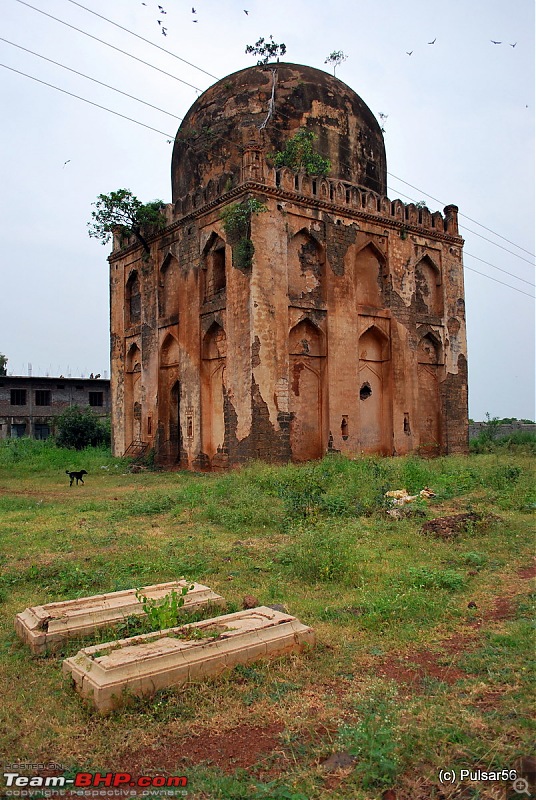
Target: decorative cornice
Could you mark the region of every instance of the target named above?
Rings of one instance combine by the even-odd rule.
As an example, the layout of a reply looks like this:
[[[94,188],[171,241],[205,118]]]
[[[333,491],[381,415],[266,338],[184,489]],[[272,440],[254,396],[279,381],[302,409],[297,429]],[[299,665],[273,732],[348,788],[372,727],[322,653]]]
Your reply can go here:
[[[192,210],[158,232],[147,237],[149,245],[183,227],[189,222],[199,219],[211,211],[228,204],[247,192],[255,192],[294,203],[301,206],[325,210],[336,215],[380,225],[402,232],[411,233],[458,246],[463,247],[464,239],[457,235],[447,233],[431,227],[385,215],[356,208],[350,205],[335,203],[324,199],[260,182],[246,181],[197,208]],[[110,263],[124,257],[140,248],[140,244],[136,243],[117,251],[112,252],[107,258]]]

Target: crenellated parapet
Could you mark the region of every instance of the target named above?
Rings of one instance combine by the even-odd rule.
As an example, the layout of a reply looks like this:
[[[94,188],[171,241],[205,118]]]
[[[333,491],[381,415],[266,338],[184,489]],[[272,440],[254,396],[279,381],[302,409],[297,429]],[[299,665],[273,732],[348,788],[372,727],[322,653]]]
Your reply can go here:
[[[253,147],[245,150],[240,177],[228,172],[208,181],[207,185],[177,200],[174,206],[176,222],[188,215],[199,213],[208,206],[228,202],[245,187],[291,199],[346,212],[356,212],[394,221],[399,228],[419,228],[436,233],[458,237],[458,208],[454,205],[446,206],[442,215],[440,211],[431,212],[426,206],[403,202],[399,199],[392,200],[354,183],[324,176],[312,176],[302,172],[296,173],[286,167],[276,169],[268,165],[259,147]]]

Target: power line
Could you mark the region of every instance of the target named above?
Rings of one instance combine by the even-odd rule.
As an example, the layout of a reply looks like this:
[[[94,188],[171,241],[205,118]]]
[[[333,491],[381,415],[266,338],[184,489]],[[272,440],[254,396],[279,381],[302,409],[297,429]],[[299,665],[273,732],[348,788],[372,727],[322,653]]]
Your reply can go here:
[[[174,138],[172,134],[168,134],[148,125],[94,102],[68,91],[23,72],[8,66],[4,64],[0,63],[0,66],[5,68],[11,71],[24,76],[49,87],[75,98],[101,109],[146,128],[167,137],[172,140]]]
[[[6,42],[10,45],[40,58],[46,61],[62,68],[93,82],[145,105],[180,121],[184,118],[180,117],[169,112],[128,93],[116,88],[85,74],[24,47],[8,40],[0,36],[0,41]]]
[[[478,274],[502,285],[506,286],[511,289],[534,299],[536,299],[534,296],[517,288],[510,285],[479,271],[465,265],[464,264],[464,268]]]
[[[92,10],[73,0],[67,0],[71,3],[96,16],[139,39],[183,62],[214,79],[219,81],[219,78],[200,67],[182,58],[171,51],[164,48],[117,23]]]
[[[459,225],[460,228],[479,237],[519,259],[533,266],[535,265],[532,262],[520,255],[510,250],[469,228]],[[414,199],[393,187],[388,187],[394,192],[395,192],[401,196],[405,197],[415,203]],[[420,193],[424,194],[437,202],[442,202],[423,191],[424,190],[417,189]],[[487,230],[491,230],[482,225],[480,226]],[[519,249],[525,250],[524,249],[514,244],[514,246],[519,247]],[[392,177],[396,177],[389,173]],[[494,235],[500,236],[498,233]],[[481,224],[477,222],[476,224],[480,225]],[[402,182],[406,183],[408,182],[404,181]],[[501,236],[500,238],[506,238]],[[523,252],[529,252],[528,250]],[[411,186],[411,184],[406,184]]]
[[[153,65],[134,55],[99,38],[41,10],[31,5],[23,0],[15,0],[19,3],[70,28],[123,54],[171,78],[188,86],[198,92],[203,92],[200,88],[195,86],[160,68]]]
[[[2,67],[75,98],[134,123],[172,139],[172,134],[168,134],[146,124],[68,91],[23,72],[8,66],[0,63]],[[139,99],[83,74],[34,52],[0,37],[0,40],[53,63],[74,73],[127,96],[133,99],[150,106],[164,113],[168,113]],[[531,286],[535,285],[527,281],[472,254],[466,253],[468,255],[510,276]],[[528,296],[533,296],[510,285],[469,267],[465,266],[465,268]],[[402,194],[406,197],[411,200],[409,196]],[[217,138],[223,139],[220,135]],[[230,140],[224,139],[233,144]],[[171,113],[170,116],[176,116]]]
[[[78,99],[100,109],[108,112],[146,128],[167,137],[169,139],[173,139],[172,135],[161,131],[153,127],[140,122],[120,113],[75,94],[16,69],[0,63],[0,66],[5,68],[11,71],[54,89],[74,98]],[[533,296],[497,279],[466,266],[465,269],[468,269],[482,276],[508,287],[529,297]]]
[[[459,212],[459,216],[463,217],[478,225],[494,235],[506,241],[521,250],[536,258],[535,254],[518,245],[505,237],[499,234],[465,214]],[[446,205],[445,203],[428,193],[393,174],[394,173],[387,172],[387,174],[414,189],[444,206]]]
[[[532,287],[535,287],[536,285],[524,279],[519,277],[513,273],[507,271],[494,265],[489,262],[482,259],[481,258],[469,253],[464,249],[464,256],[468,256],[477,260],[483,263],[516,279],[522,282],[527,284]]]
[[[112,45],[33,6],[23,0],[16,1],[63,24],[132,58],[172,78],[189,86],[199,92],[202,90],[175,76],[135,56]],[[205,70],[146,39],[128,29],[73,0],[67,0],[73,4],[130,34],[146,42],[217,80],[218,78]],[[534,257],[534,254],[484,225],[460,212],[458,215],[467,219],[526,253]],[[461,225],[464,229],[482,238],[497,247],[534,266],[531,262],[526,259],[479,234]],[[444,206],[442,201],[392,173],[386,173]],[[290,118],[284,112],[279,111],[280,116]],[[349,154],[349,148],[343,147]]]
[[[492,264],[491,263],[471,254],[464,250],[464,254],[476,259],[488,265],[497,270],[509,275],[515,279],[520,281],[526,283],[531,286],[535,286],[536,285],[508,271],[498,267]],[[398,193],[402,196],[410,200],[415,201],[411,197],[403,193]],[[387,188],[392,189],[392,186]]]

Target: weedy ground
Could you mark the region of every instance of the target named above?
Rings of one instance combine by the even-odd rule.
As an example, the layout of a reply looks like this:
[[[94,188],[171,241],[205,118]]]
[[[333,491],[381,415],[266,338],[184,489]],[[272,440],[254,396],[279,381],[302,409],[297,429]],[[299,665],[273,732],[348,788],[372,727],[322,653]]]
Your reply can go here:
[[[106,450],[66,451],[46,442],[19,440],[0,442],[0,666],[3,694],[0,706],[0,759],[5,763],[60,763],[69,775],[77,771],[187,775],[189,800],[235,799],[252,800],[374,800],[392,788],[398,800],[458,798],[503,799],[504,786],[478,782],[441,786],[439,769],[508,770],[531,752],[531,704],[534,681],[534,643],[532,599],[535,491],[533,447],[530,442],[463,457],[378,459],[332,457],[302,466],[254,464],[229,474],[144,472],[133,474]],[[241,608],[244,595],[253,595],[260,604],[280,603],[316,631],[317,647],[290,657],[238,667],[219,679],[140,699],[104,718],[91,711],[61,676],[62,659],[77,652],[81,642],[68,642],[59,654],[35,658],[14,634],[13,617],[28,606],[184,578],[208,585],[227,599],[230,611]],[[415,501],[400,520],[387,515],[386,490],[404,488],[415,494],[426,485],[436,493],[435,499]],[[466,513],[455,534],[440,539],[421,531],[426,520]],[[87,469],[84,486],[70,487],[65,469]]]

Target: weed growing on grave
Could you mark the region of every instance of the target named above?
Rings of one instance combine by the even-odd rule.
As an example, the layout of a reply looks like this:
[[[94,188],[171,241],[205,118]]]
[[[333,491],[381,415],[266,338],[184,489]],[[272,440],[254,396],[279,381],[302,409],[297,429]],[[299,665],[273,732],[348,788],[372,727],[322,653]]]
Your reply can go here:
[[[144,612],[147,616],[151,630],[162,630],[174,627],[178,624],[179,612],[185,602],[184,598],[187,593],[194,588],[193,585],[186,585],[178,591],[174,589],[162,598],[150,598],[142,594],[139,588],[136,592],[136,597],[143,607]]]

